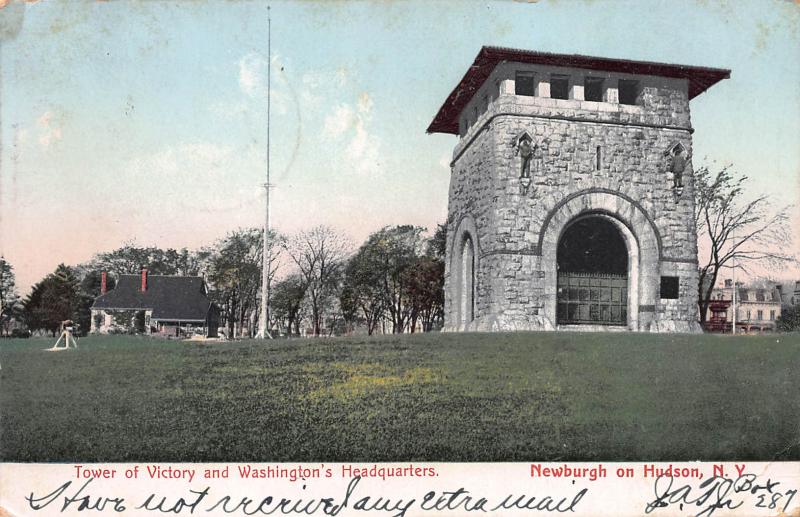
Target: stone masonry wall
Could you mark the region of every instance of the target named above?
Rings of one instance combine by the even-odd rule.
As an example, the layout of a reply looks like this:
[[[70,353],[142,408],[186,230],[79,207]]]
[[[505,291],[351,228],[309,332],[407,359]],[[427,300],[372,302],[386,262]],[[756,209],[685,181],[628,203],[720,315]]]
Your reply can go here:
[[[658,263],[642,265],[660,275],[680,277],[678,300],[660,300],[658,293],[652,293],[658,302],[639,309],[651,313],[646,331],[696,331],[697,314],[697,245],[693,227],[693,193],[691,161],[687,162],[681,195],[675,191],[667,151],[678,142],[691,154],[690,116],[685,84],[671,83],[644,85],[639,106],[512,95],[514,86],[501,78],[486,83],[499,89],[456,147],[450,190],[446,292],[446,327],[456,330],[457,322],[453,320],[454,295],[451,259],[458,247],[454,234],[464,216],[474,217],[476,230],[476,320],[470,328],[481,330],[527,328],[553,328],[555,322],[544,313],[548,301],[553,304],[554,293],[545,292],[547,269],[542,257],[548,250],[538,249],[540,235],[552,211],[569,196],[598,191],[618,193],[638,204],[655,227],[660,243]],[[527,131],[536,147],[531,165],[531,183],[526,189],[520,179],[521,160],[515,146],[516,138]],[[597,148],[600,147],[600,166],[597,170]],[[635,237],[640,229],[631,227]]]

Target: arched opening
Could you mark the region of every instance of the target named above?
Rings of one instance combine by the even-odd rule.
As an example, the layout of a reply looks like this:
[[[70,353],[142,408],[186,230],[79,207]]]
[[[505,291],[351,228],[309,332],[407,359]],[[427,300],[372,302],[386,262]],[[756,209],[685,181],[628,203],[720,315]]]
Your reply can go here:
[[[628,238],[624,234],[620,222],[604,214],[592,214],[575,219],[564,230],[558,242],[557,253],[557,324],[628,325],[629,279],[630,266]]]
[[[470,235],[466,235],[463,241],[461,257],[460,299],[460,304],[461,324],[468,324],[474,320],[475,290],[475,258],[474,245]]]

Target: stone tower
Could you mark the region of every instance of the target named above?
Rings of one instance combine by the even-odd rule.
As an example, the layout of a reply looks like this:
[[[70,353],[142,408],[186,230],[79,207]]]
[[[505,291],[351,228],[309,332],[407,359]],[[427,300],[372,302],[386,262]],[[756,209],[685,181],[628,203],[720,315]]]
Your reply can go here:
[[[460,135],[451,164],[445,285],[445,330],[543,330],[564,329],[699,332],[697,242],[693,224],[692,131],[688,101],[731,74],[728,70],[484,47],[429,126],[428,131]]]

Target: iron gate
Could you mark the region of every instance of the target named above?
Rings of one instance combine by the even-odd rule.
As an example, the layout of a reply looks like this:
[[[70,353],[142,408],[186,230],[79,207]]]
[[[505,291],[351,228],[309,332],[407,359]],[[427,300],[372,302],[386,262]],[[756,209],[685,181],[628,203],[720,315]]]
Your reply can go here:
[[[559,324],[627,325],[627,275],[608,274],[559,272],[557,283],[557,320]]]

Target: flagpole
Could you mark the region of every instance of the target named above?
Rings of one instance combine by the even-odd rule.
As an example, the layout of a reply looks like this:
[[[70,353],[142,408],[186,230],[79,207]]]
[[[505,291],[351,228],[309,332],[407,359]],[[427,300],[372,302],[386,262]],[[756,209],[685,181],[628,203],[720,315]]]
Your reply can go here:
[[[732,334],[736,334],[736,321],[737,317],[736,300],[737,289],[736,286],[736,264],[735,251],[732,258],[733,260],[733,271],[732,278],[733,276],[732,285],[733,283],[732,302],[733,313],[732,322]],[[735,243],[735,231],[733,235],[734,245]]]
[[[269,310],[268,308],[269,302],[270,280],[269,282],[270,260],[269,232],[270,226],[270,135],[271,81],[271,27],[270,8],[268,4],[267,8],[268,28],[268,56],[267,79],[267,145],[266,162],[265,205],[265,219],[263,235],[262,268],[261,303],[261,311],[257,336],[262,339],[268,338],[273,339],[268,329]]]

